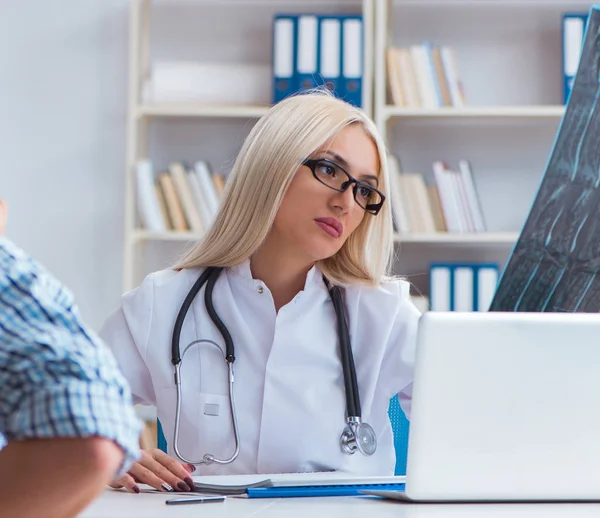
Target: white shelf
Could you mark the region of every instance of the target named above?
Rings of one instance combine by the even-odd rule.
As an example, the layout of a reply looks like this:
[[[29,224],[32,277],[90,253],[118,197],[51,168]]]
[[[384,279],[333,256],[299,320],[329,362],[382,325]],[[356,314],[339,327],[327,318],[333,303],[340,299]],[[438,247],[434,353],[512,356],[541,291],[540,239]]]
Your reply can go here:
[[[573,8],[588,8],[595,2],[587,0],[393,0],[393,5],[397,7],[410,6],[435,7],[458,6],[479,6],[483,7],[490,6],[497,6],[518,7],[535,6],[539,7],[556,6],[572,9]]]
[[[487,118],[528,119],[558,119],[563,116],[565,109],[564,105],[548,106],[522,106],[468,107],[458,108],[448,107],[433,109],[413,109],[388,105],[383,108],[383,115],[385,119],[404,118],[438,118],[442,119],[455,118],[476,118],[483,119]]]
[[[519,234],[515,232],[485,232],[477,233],[474,232],[470,233],[441,233],[419,234],[395,234],[394,238],[395,242],[403,243],[449,244],[503,244],[510,245],[515,243],[518,238]]]
[[[274,5],[280,7],[285,8],[291,6],[295,7],[300,6],[322,6],[343,7],[350,6],[361,7],[361,0],[179,0],[177,4],[184,4],[202,6],[216,6],[255,7],[265,6],[270,7]],[[165,4],[172,3],[172,0],[160,0],[157,3]]]
[[[228,105],[215,105],[195,103],[155,103],[153,104],[144,104],[138,107],[137,112],[138,117],[208,117],[231,118],[259,118],[267,112],[269,106]]]
[[[154,232],[142,230],[135,230],[132,234],[133,240],[138,242],[149,241],[198,241],[202,236],[202,234],[191,232],[172,231],[164,232]]]
[[[519,234],[514,232],[488,232],[476,233],[444,233],[422,234],[408,234],[404,235],[396,233],[394,236],[394,242],[405,243],[459,244],[466,243],[483,244],[487,243],[492,244],[511,244],[515,242]],[[198,241],[203,235],[192,232],[177,232],[173,231],[165,232],[153,232],[142,230],[135,230],[133,233],[133,239],[138,242],[147,241]]]

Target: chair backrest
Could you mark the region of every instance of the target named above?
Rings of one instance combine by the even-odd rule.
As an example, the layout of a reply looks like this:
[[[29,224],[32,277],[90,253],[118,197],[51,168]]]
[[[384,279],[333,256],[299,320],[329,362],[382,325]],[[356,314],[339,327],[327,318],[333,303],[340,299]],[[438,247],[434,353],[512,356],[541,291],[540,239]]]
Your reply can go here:
[[[388,412],[394,436],[394,445],[396,454],[395,475],[406,475],[407,454],[409,429],[409,422],[400,406],[398,397],[394,396],[390,401]]]
[[[167,442],[160,422],[157,418],[157,447],[164,452],[167,453]]]
[[[406,475],[407,452],[408,442],[409,422],[399,404],[398,396],[394,396],[390,401],[388,412],[393,431],[394,439],[394,445],[396,453],[395,475]],[[159,449],[167,453],[167,442],[160,422],[157,418],[157,445]]]

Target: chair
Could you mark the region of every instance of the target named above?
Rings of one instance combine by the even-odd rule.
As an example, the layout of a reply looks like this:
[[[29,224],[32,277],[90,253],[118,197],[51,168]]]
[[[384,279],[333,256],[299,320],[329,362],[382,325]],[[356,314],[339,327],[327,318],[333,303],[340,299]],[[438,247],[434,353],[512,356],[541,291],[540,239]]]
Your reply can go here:
[[[407,454],[409,429],[409,422],[400,406],[398,396],[391,397],[388,413],[392,427],[394,439],[394,445],[396,454],[395,475],[406,475]]]
[[[167,442],[160,422],[157,418],[157,447],[164,452],[167,453]]]
[[[390,405],[388,410],[388,414],[392,427],[394,438],[394,445],[396,453],[395,475],[406,475],[407,450],[408,444],[409,422],[399,404],[398,397],[394,396],[390,401]],[[157,445],[160,450],[167,452],[167,443],[160,421],[157,419]]]

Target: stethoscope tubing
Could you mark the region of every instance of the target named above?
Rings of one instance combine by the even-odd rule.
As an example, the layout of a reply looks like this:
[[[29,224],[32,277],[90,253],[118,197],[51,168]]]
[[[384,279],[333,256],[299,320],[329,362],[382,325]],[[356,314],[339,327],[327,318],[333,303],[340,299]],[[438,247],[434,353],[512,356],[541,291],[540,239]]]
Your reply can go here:
[[[233,340],[227,328],[216,312],[213,302],[213,293],[215,285],[222,269],[221,267],[214,267],[208,279],[205,294],[205,305],[209,316],[221,334],[225,342],[226,350],[225,358],[228,364],[234,364],[235,358]]]
[[[213,463],[223,465],[231,463],[238,457],[240,450],[239,432],[233,387],[234,379],[233,364],[228,361],[229,387],[229,409],[233,424],[235,448],[233,454],[227,459],[219,459],[211,454],[205,454],[202,460],[197,461],[189,459],[182,454],[179,450],[179,429],[182,397],[181,388],[180,363],[175,367],[176,371],[175,378],[177,393],[176,412],[174,430],[174,450],[177,456],[184,462],[194,465],[209,464]],[[214,345],[221,350],[220,346],[211,340],[198,340],[192,343],[199,343],[206,342]],[[184,352],[185,353],[189,347],[189,345]]]
[[[355,367],[350,347],[350,342],[344,307],[339,287],[333,286],[329,288],[330,294],[337,318],[338,334],[342,343],[340,345],[340,354],[342,365],[347,405],[347,416],[361,416],[361,408],[356,376]]]
[[[196,281],[188,293],[180,309],[175,322],[172,336],[171,351],[171,360],[173,365],[176,366],[181,363],[181,355],[179,346],[181,333],[184,321],[187,313],[194,299],[199,291],[206,282],[211,273],[211,269],[208,267]]]

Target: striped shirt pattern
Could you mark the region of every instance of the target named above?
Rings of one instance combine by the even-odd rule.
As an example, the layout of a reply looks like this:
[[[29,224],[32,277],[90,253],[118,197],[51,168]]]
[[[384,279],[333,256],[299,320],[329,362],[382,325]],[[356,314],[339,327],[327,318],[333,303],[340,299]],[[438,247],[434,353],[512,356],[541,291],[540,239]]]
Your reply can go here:
[[[82,323],[71,293],[36,261],[6,238],[0,236],[0,448],[5,441],[36,438],[101,436],[115,441],[125,451],[125,458],[118,474],[123,473],[139,456],[139,439],[141,424],[133,409],[130,390],[110,351],[93,332]]]

